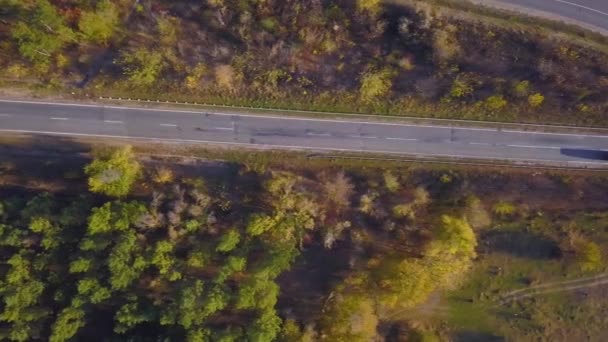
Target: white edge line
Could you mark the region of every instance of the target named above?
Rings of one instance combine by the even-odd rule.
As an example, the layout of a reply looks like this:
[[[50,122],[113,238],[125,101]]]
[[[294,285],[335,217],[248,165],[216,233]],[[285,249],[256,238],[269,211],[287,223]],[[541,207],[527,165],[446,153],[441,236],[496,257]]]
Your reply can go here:
[[[544,159],[530,159],[479,157],[462,155],[428,154],[397,152],[373,150],[353,149],[318,147],[308,147],[293,145],[277,145],[231,142],[225,142],[198,140],[142,137],[128,136],[122,136],[98,134],[59,132],[1,129],[0,127],[0,132],[6,132],[32,134],[40,134],[64,136],[81,136],[88,137],[111,138],[134,140],[144,140],[161,142],[166,141],[171,142],[194,143],[200,144],[223,145],[244,146],[264,148],[304,150],[317,150],[347,152],[356,152],[373,153],[408,156],[423,156],[461,158],[470,159],[481,159],[502,161],[523,162],[536,162],[568,164],[595,165],[601,165],[608,166],[608,163],[600,162],[574,161],[564,161]]]
[[[538,145],[540,146],[529,145],[525,145],[511,144],[509,145],[505,145],[508,147],[525,148],[536,149],[554,149],[558,150],[563,149],[560,147],[550,146],[546,146]]]
[[[439,125],[422,125],[398,123],[374,122],[366,121],[344,120],[317,118],[289,117],[270,115],[263,115],[236,113],[226,113],[182,110],[164,109],[142,108],[134,107],[76,104],[70,103],[48,102],[10,100],[9,100],[0,99],[0,102],[15,103],[35,104],[92,108],[97,108],[101,109],[106,108],[113,109],[158,112],[201,114],[223,116],[236,116],[266,119],[273,119],[299,121],[309,121],[326,122],[373,125],[386,126],[409,127],[418,127],[444,129],[465,130],[474,131],[503,132],[529,134],[544,134],[568,136],[573,136],[593,138],[601,138],[608,139],[608,135],[594,135],[563,133],[558,133],[544,132],[500,129],[473,128],[445,126]],[[586,127],[574,127],[562,126],[560,127],[571,129],[583,129]],[[488,122],[496,124],[515,124],[511,123]],[[414,118],[422,120],[429,118]]]
[[[601,11],[587,6],[574,3],[562,0],[554,0],[557,2],[570,5],[576,7],[581,8],[594,12],[607,16],[608,16],[608,13],[606,12]]]

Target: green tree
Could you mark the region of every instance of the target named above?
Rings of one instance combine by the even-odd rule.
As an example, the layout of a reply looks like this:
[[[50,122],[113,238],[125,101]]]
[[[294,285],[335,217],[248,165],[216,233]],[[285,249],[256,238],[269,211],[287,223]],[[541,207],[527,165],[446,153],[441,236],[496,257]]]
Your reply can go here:
[[[0,285],[0,294],[4,303],[2,312],[0,315],[0,321],[10,325],[8,335],[12,340],[23,341],[39,338],[42,320],[48,315],[48,310],[40,306],[40,302],[45,287],[44,283],[36,279],[32,273],[32,262],[20,254],[15,254],[6,262],[10,267],[3,282]]]
[[[115,332],[120,333],[125,333],[130,329],[141,323],[154,320],[154,310],[145,310],[136,302],[131,301],[121,306],[116,313],[114,318],[117,324],[114,329]]]
[[[74,40],[74,33],[66,24],[61,15],[58,14],[56,8],[47,0],[38,0],[33,8],[30,18],[27,22],[21,21],[16,24],[12,31],[13,38],[17,40],[21,55],[33,62],[42,65],[48,65],[51,57],[67,43]]]
[[[377,336],[377,325],[379,321],[374,308],[374,301],[364,294],[358,291],[352,291],[338,290],[338,293],[333,298],[327,310],[323,316],[321,323],[321,341],[346,341],[361,342],[374,341]]]
[[[157,242],[152,258],[152,264],[156,266],[159,270],[159,274],[164,275],[168,275],[172,269],[175,262],[175,258],[173,254],[174,246],[170,241],[162,240]],[[179,277],[174,272],[171,277]]]
[[[261,342],[266,341],[273,341],[281,330],[281,319],[277,315],[275,310],[270,309],[268,310],[263,310],[261,314],[247,329],[247,336],[249,341]]]
[[[125,73],[133,86],[146,88],[151,86],[156,82],[158,77],[164,69],[165,65],[164,59],[161,53],[143,48],[139,48],[134,51],[124,53],[119,63],[124,67]]]
[[[119,197],[127,195],[140,174],[141,167],[134,154],[131,146],[127,146],[111,151],[102,151],[98,152],[93,161],[85,167],[85,172],[89,177],[89,187],[91,191]]]
[[[107,44],[119,27],[120,23],[120,18],[117,6],[112,2],[108,0],[103,0],[97,3],[97,8],[93,13],[92,11],[82,12],[78,25],[79,29],[88,41],[95,43]]]
[[[67,307],[61,311],[53,325],[51,335],[49,341],[52,342],[61,342],[69,340],[77,333],[80,328],[84,327],[85,323],[85,314],[84,310],[78,307]]]
[[[100,303],[107,299],[111,297],[111,292],[106,288],[102,286],[97,279],[89,277],[80,280],[77,285],[77,289],[79,294],[87,298],[91,303],[96,304]]]
[[[235,229],[231,229],[221,237],[219,242],[216,248],[216,251],[221,252],[229,252],[235,249],[238,244],[240,240],[240,233]]]
[[[121,234],[117,242],[110,252],[108,260],[108,268],[110,272],[110,282],[113,289],[118,290],[125,289],[136,280],[147,266],[147,262],[143,255],[141,247],[137,244],[137,236],[132,230]]]

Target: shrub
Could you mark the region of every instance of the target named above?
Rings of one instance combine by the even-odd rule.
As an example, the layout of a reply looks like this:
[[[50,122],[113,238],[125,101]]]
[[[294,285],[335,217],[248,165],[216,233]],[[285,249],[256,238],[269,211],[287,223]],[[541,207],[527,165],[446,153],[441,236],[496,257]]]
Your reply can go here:
[[[361,100],[366,103],[369,103],[374,101],[381,97],[386,96],[390,90],[392,86],[392,73],[389,69],[385,69],[380,71],[374,72],[368,72],[363,75],[361,79],[360,91],[359,91]]]
[[[455,33],[457,29],[454,25],[447,25],[445,28],[436,30],[433,37],[433,43],[434,53],[436,57],[440,62],[445,61],[457,55],[460,51],[460,47],[455,37]]]
[[[494,111],[500,110],[504,108],[508,103],[506,99],[501,95],[494,95],[489,97],[488,97],[485,102],[486,107],[491,110]]]
[[[499,201],[494,205],[493,210],[494,213],[499,216],[509,216],[515,213],[516,211],[516,206],[511,203],[504,201]]]
[[[524,97],[528,95],[530,86],[530,82],[526,80],[517,83],[514,88],[514,92],[516,96],[520,97]]]
[[[415,217],[415,212],[413,206],[414,205],[407,203],[409,204],[403,204],[397,205],[392,208],[393,215],[398,218],[405,218],[414,219]]]
[[[377,14],[380,11],[381,7],[381,0],[357,0],[357,9],[360,11],[367,11],[373,14]]]
[[[164,184],[169,183],[173,181],[174,177],[173,171],[170,168],[166,167],[160,167],[155,170],[155,172],[153,176],[153,181],[156,183],[160,184]]]
[[[235,72],[233,67],[224,63],[223,65],[219,65],[214,69],[216,83],[219,87],[224,88],[228,90],[234,90],[235,84],[234,85],[235,79]]]
[[[581,241],[575,245],[575,252],[577,257],[577,261],[583,271],[591,271],[596,270],[601,267],[602,263],[602,256],[600,248],[595,242]]]
[[[528,98],[528,102],[530,106],[534,107],[538,107],[542,105],[545,99],[543,95],[539,93],[535,93],[535,94],[529,96]]]
[[[473,88],[470,84],[469,82],[460,78],[456,78],[452,84],[450,91],[450,97],[457,99],[461,98],[466,97],[472,94],[473,90]]]
[[[391,172],[387,170],[383,173],[384,182],[386,189],[390,192],[394,192],[398,191],[401,186],[399,182],[399,179]]]

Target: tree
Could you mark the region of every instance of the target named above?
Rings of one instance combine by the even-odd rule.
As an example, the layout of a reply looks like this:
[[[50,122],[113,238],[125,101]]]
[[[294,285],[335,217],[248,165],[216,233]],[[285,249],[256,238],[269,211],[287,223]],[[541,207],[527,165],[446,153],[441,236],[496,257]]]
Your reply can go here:
[[[338,290],[338,292],[333,298],[329,305],[329,309],[325,313],[321,322],[321,341],[346,341],[361,342],[374,341],[377,335],[377,326],[379,321],[374,308],[374,302],[367,296],[363,293],[356,291]]]
[[[387,95],[392,86],[392,80],[393,73],[388,69],[384,69],[379,71],[369,71],[362,75],[361,79],[361,83],[359,91],[361,101],[365,103],[369,103],[373,102],[379,98]]]
[[[109,196],[121,197],[127,195],[135,181],[137,180],[140,174],[141,167],[134,154],[131,146],[127,146],[111,151],[102,151],[98,152],[93,161],[85,167],[85,172],[89,177],[89,187],[91,191],[105,194]]]
[[[78,25],[79,29],[87,40],[94,43],[100,43],[106,45],[115,33],[120,23],[120,18],[116,5],[110,1],[106,0],[103,0],[97,3],[97,7],[94,12],[88,11],[81,14]]]
[[[75,307],[71,306],[66,308],[61,311],[52,327],[52,332],[50,338],[50,342],[61,342],[69,340],[77,333],[80,328],[84,327],[85,323],[85,311],[79,307]]]
[[[154,311],[148,310],[143,310],[138,303],[134,301],[130,301],[119,308],[115,315],[115,319],[117,323],[114,329],[115,332],[120,333],[124,333],[138,324],[145,322],[150,321],[154,318]]]
[[[0,293],[4,304],[2,313],[0,315],[0,321],[10,324],[9,332],[9,336],[12,340],[23,341],[39,338],[41,320],[48,316],[48,311],[39,305],[45,288],[45,284],[34,277],[31,270],[33,266],[31,261],[20,254],[15,254],[6,262],[10,267],[3,282],[0,285]]]
[[[33,62],[42,65],[48,65],[51,57],[67,43],[74,39],[74,33],[65,23],[61,15],[58,14],[54,6],[47,0],[38,0],[31,14],[31,19],[26,22],[21,21],[13,28],[12,33],[13,38],[17,40],[21,55]]]
[[[125,52],[119,62],[124,67],[125,73],[129,78],[129,80],[133,86],[146,88],[153,85],[165,67],[165,63],[162,54],[157,51],[153,51],[143,48],[139,48],[130,52]]]
[[[141,252],[141,247],[138,246],[136,234],[132,231],[128,231],[121,234],[117,242],[110,252],[108,260],[108,268],[110,272],[110,282],[112,289],[117,290],[125,289],[138,278],[146,267],[147,263]]]
[[[223,235],[222,235],[216,248],[216,251],[221,252],[229,252],[235,249],[238,244],[240,240],[240,235],[239,231],[235,229],[231,229]]]
[[[164,275],[168,275],[172,269],[175,262],[174,255],[173,257],[174,245],[170,241],[163,240],[156,242],[156,247],[153,254],[151,263],[156,266],[159,270],[159,274]],[[177,276],[174,272],[171,277],[172,278]]]
[[[277,315],[275,309],[268,309],[262,311],[261,315],[247,328],[247,336],[249,341],[261,342],[266,341],[273,341],[281,330],[281,319]]]

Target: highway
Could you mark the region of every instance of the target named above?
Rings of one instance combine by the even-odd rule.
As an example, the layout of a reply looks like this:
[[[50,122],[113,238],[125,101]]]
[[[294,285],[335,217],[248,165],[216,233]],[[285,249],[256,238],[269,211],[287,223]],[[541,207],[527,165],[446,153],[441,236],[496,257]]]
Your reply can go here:
[[[143,140],[192,144],[213,144],[272,149],[369,153],[409,156],[466,158],[481,160],[496,160],[573,167],[607,167],[608,135],[597,134],[559,133],[538,132],[480,127],[459,127],[338,119],[324,119],[300,117],[252,115],[154,108],[128,107],[93,104],[78,104],[0,100],[0,133],[40,134],[79,137],[129,138]]]
[[[496,7],[511,9],[529,14],[563,21],[579,25],[599,32],[604,34],[608,34],[608,0],[472,0],[473,2]]]

